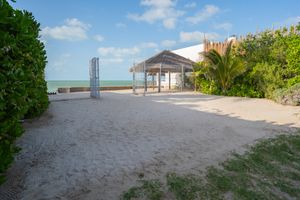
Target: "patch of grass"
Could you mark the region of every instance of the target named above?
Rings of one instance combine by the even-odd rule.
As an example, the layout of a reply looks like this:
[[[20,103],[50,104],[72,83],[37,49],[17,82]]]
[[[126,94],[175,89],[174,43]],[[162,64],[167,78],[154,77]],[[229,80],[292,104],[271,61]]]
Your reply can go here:
[[[300,199],[300,133],[291,135],[281,135],[275,138],[263,140],[252,147],[244,155],[234,154],[226,161],[220,164],[220,168],[211,167],[207,169],[205,176],[197,175],[178,175],[174,173],[167,174],[166,178],[166,182],[168,190],[163,192],[173,194],[177,200],[208,199],[234,199],[249,200],[257,199],[261,200],[266,199]],[[126,199],[160,199],[164,196],[162,190],[160,189],[162,184],[155,180],[150,181],[144,181],[142,187],[133,187],[125,194],[131,197]],[[140,195],[142,190],[144,195]]]
[[[197,178],[199,177],[191,176],[192,175],[183,177],[179,176],[178,176],[174,173],[171,173],[167,175],[167,184],[169,188],[170,191],[174,193],[178,200],[190,200],[194,199],[199,196],[199,194],[201,191],[201,187],[202,187],[201,183],[201,179]]]
[[[141,181],[141,186],[135,187],[130,188],[128,191],[123,194],[122,199],[125,200],[141,199],[158,200],[162,199],[163,195],[163,191],[161,189],[162,184],[157,180],[139,180],[140,183]]]

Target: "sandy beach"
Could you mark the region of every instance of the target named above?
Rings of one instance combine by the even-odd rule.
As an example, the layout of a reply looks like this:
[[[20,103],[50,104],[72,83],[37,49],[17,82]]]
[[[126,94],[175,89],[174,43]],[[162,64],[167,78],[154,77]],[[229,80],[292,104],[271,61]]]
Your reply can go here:
[[[8,181],[0,187],[0,199],[91,199],[110,200],[119,199],[122,192],[137,183],[138,174],[143,173],[146,179],[151,178],[162,178],[167,172],[188,173],[198,173],[206,168],[226,159],[232,151],[242,152],[257,140],[262,138],[275,136],[280,133],[292,132],[300,127],[300,108],[280,105],[265,99],[255,99],[232,97],[209,96],[191,92],[153,94],[145,96],[132,94],[128,91],[117,91],[113,92],[102,92],[100,100],[89,99],[89,93],[80,93],[56,95],[50,96],[51,103],[48,110],[40,118],[24,122],[26,131],[17,143],[22,149],[12,167],[8,172]]]

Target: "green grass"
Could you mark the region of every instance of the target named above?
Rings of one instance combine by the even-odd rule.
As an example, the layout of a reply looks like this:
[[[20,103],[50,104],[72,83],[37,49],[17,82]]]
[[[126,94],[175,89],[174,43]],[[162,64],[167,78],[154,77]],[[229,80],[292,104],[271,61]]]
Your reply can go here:
[[[161,190],[161,186],[162,184],[157,180],[139,180],[139,181],[141,184],[141,186],[137,187],[133,187],[129,189],[125,194],[124,192],[123,199],[125,200],[129,200],[139,198],[145,198],[151,200],[158,200],[162,199],[163,195],[163,191]]]
[[[232,199],[249,200],[257,199],[261,200],[266,199],[300,199],[300,134],[292,135],[280,135],[275,138],[263,140],[249,149],[249,151],[242,155],[234,154],[226,161],[220,164],[222,167],[211,167],[207,169],[205,176],[197,175],[178,175],[174,173],[170,173],[166,175],[166,185],[165,187],[157,180],[141,181],[142,185],[138,187],[133,187],[123,194],[123,199],[129,200],[132,199],[151,199],[155,200],[164,199],[167,193],[172,195],[179,200],[208,199]],[[160,188],[168,188],[164,190]]]

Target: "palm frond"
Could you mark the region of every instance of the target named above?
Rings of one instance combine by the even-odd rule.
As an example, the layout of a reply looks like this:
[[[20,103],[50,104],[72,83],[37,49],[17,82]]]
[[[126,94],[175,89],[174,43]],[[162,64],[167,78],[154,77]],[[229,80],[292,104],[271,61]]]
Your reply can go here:
[[[220,87],[223,91],[226,91],[231,85],[235,77],[239,75],[245,71],[245,65],[239,60],[231,56],[232,42],[230,42],[224,53],[224,55],[222,55],[215,50],[213,49],[203,54],[205,59],[205,61],[209,63],[209,75]]]

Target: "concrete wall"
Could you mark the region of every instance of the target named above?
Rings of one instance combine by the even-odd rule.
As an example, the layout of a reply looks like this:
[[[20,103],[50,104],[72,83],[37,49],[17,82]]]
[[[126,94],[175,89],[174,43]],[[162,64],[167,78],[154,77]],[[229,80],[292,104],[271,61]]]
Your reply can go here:
[[[90,87],[72,87],[70,88],[58,88],[58,93],[64,93],[81,92],[90,91]],[[100,91],[115,90],[125,90],[132,89],[132,86],[102,86],[104,87],[100,87]]]

